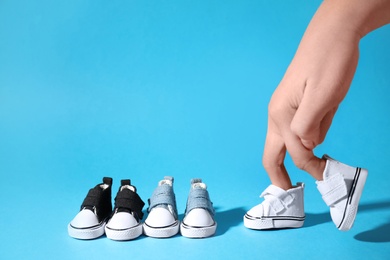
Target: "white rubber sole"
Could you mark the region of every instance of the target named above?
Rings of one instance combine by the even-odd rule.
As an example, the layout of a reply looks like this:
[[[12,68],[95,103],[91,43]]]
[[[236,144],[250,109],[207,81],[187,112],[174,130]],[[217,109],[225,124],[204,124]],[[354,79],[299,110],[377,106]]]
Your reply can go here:
[[[352,185],[352,187],[349,193],[342,220],[338,227],[339,230],[343,231],[347,231],[351,229],[355,220],[360,200],[365,183],[369,172],[365,169],[357,168]]]
[[[189,238],[204,238],[209,237],[215,234],[217,226],[217,225],[216,221],[212,226],[202,227],[195,227],[188,225],[186,225],[183,221],[180,226],[180,231],[182,236]]]
[[[124,241],[125,240],[130,240],[134,239],[138,237],[143,233],[142,225],[140,222],[138,225],[130,228],[124,229],[112,229],[107,226],[105,228],[105,232],[107,237],[112,240]]]
[[[171,237],[175,235],[179,232],[179,226],[180,222],[178,221],[177,221],[170,226],[164,227],[154,227],[150,226],[145,223],[143,225],[143,230],[145,235],[150,237],[161,238],[166,238]]]
[[[280,216],[264,217],[254,217],[247,214],[245,214],[243,218],[244,224],[244,226],[250,229],[259,230],[273,229],[292,228],[298,228],[302,227],[304,223],[305,217]]]
[[[106,223],[105,221],[100,224],[96,226],[88,228],[79,228],[73,227],[70,223],[68,226],[68,232],[69,236],[73,237],[73,238],[86,240],[93,239],[97,238],[103,235],[105,231],[105,227]]]

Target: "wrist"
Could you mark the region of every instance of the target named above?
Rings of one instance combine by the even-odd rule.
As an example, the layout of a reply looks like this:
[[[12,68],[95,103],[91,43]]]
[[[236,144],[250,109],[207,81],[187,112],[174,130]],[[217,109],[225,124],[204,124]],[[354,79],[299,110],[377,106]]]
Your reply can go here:
[[[317,23],[325,25],[329,28],[336,34],[353,34],[360,39],[370,32],[386,24],[390,23],[390,0],[384,0],[324,0],[313,19],[312,23]]]

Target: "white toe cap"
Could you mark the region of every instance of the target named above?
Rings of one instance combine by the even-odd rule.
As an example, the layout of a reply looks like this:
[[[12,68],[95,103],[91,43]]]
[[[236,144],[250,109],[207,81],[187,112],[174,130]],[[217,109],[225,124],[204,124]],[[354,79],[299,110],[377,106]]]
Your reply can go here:
[[[188,213],[183,221],[185,222],[185,224],[192,226],[202,227],[203,226],[210,226],[214,224],[214,221],[210,214],[207,210],[200,208],[195,208]]]
[[[157,207],[152,209],[147,218],[145,221],[146,224],[152,227],[165,227],[171,225],[176,221],[170,211],[165,208],[159,207]]]
[[[80,211],[71,222],[70,224],[74,227],[77,228],[85,228],[94,226],[99,224],[99,222],[97,216],[91,210],[87,209],[84,209]]]
[[[113,229],[125,229],[133,227],[139,224],[135,218],[134,217],[134,216],[127,212],[119,212],[115,214],[114,214],[107,224],[107,227]]]

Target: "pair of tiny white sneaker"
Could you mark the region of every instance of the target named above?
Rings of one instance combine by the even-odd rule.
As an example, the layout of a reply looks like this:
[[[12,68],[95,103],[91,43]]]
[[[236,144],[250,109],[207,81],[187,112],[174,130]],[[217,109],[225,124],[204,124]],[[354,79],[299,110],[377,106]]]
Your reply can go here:
[[[356,216],[360,199],[368,173],[367,170],[357,167],[352,167],[337,161],[324,154],[323,158],[326,160],[326,166],[323,175],[323,180],[316,183],[324,201],[330,208],[331,217],[334,223],[339,230],[346,231],[352,227]],[[259,230],[266,229],[293,228],[297,228],[302,227],[305,219],[303,196],[304,183],[297,183],[297,185],[286,191],[274,185],[270,185],[261,195],[264,199],[262,203],[254,207],[247,212],[244,217],[244,224],[247,228]]]
[[[187,205],[184,219],[181,223],[178,219],[175,196],[173,192],[173,178],[168,176],[159,182],[155,192],[150,200],[151,205],[148,210],[149,214],[143,225],[144,234],[150,237],[161,238],[167,238],[175,235],[180,232],[182,236],[190,238],[202,238],[209,237],[215,234],[217,225],[214,219],[214,210],[208,194],[207,187],[200,179],[192,179],[190,193],[187,201]],[[165,189],[166,192],[158,192],[160,189]]]

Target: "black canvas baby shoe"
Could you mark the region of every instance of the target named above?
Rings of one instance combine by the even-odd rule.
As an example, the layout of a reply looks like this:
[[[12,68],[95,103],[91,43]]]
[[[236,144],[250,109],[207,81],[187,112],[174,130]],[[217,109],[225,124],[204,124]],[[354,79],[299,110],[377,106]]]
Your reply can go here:
[[[143,214],[142,209],[145,204],[137,193],[136,187],[131,184],[131,180],[127,179],[121,181],[121,185],[115,199],[115,203],[114,210],[110,219],[105,227],[105,231],[106,235],[109,239],[116,240],[129,240],[134,239],[141,235],[143,231],[141,220],[143,218]]]
[[[70,236],[79,239],[93,239],[102,236],[104,233],[104,229],[107,221],[112,211],[111,192],[112,182],[112,178],[104,177],[103,179],[103,183],[96,185],[94,188],[90,189],[81,206],[80,211],[68,225],[68,232]]]

